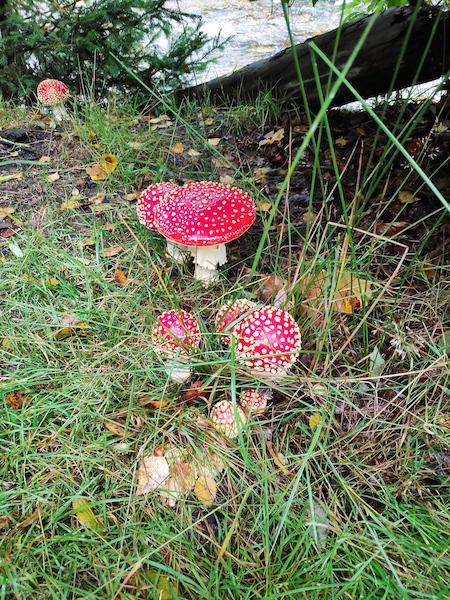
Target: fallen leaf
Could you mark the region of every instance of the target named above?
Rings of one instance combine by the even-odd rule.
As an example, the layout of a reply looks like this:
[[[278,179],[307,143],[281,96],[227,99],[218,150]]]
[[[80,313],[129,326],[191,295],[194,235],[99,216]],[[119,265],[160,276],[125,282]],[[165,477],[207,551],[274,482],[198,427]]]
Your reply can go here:
[[[23,258],[24,254],[19,245],[11,240],[8,240],[8,246],[11,253],[17,258]]]
[[[179,597],[175,587],[173,586],[168,577],[162,574],[155,569],[150,569],[146,571],[146,572],[150,581],[155,589],[155,593],[150,595],[158,600],[174,600]]]
[[[93,208],[95,214],[101,214],[105,212],[109,211],[112,209],[112,205],[104,203],[100,203],[102,204],[94,205]]]
[[[85,498],[79,497],[81,498],[75,498],[72,502],[72,507],[75,512],[74,513],[79,523],[88,529],[97,530],[101,529],[101,525],[99,521],[95,515],[90,505],[90,502]]]
[[[180,142],[178,142],[171,147],[171,152],[175,154],[182,154],[184,151],[184,145]]]
[[[3,220],[10,217],[15,212],[15,208],[13,207],[0,207],[0,220]]]
[[[218,146],[221,140],[221,138],[210,138],[207,140],[209,145],[214,147]]]
[[[337,138],[334,143],[337,145],[341,147],[345,146],[350,143],[350,140],[346,138],[342,137],[338,138]]]
[[[168,406],[169,402],[167,399],[155,400],[150,400],[149,396],[145,396],[139,401],[140,405],[145,406],[149,406],[154,409],[162,409]]]
[[[255,169],[253,173],[253,180],[258,183],[267,183],[268,179],[268,174],[273,170],[269,167],[262,167]]]
[[[214,123],[214,119],[211,117],[206,118],[203,122],[205,124],[203,125],[209,126],[213,124]]]
[[[284,128],[282,128],[276,131],[273,130],[264,136],[264,139],[259,142],[260,147],[268,145],[272,145],[279,142],[284,138],[284,134],[285,132]]]
[[[52,287],[55,287],[59,285],[60,283],[58,279],[54,277],[50,277],[47,282],[47,286],[48,285]]]
[[[165,457],[169,465],[169,477],[164,483],[164,489],[159,492],[159,496],[164,503],[171,507],[175,506],[179,498],[188,494],[194,487],[197,475],[195,468],[190,464],[182,460],[176,460],[176,458],[170,458],[170,454],[166,453]],[[175,448],[171,450],[179,450]]]
[[[227,175],[221,175],[219,179],[220,183],[227,185],[231,185],[234,183],[234,179],[231,175],[225,174]]]
[[[264,201],[258,201],[257,205],[257,209],[263,212],[269,212],[272,207],[272,205],[270,202]]]
[[[105,248],[104,249],[103,253],[105,257],[113,257],[122,252],[123,252],[123,247],[119,245],[109,247]]]
[[[129,202],[131,202],[137,200],[140,195],[140,193],[138,192],[134,192],[132,193],[126,194],[125,199]]]
[[[399,201],[404,204],[408,204],[416,202],[420,200],[420,198],[415,196],[413,192],[402,190],[403,191],[399,191],[398,196]]]
[[[5,175],[1,175],[0,178],[0,183],[1,183],[13,180],[19,180],[19,181],[23,179],[23,173],[12,173],[14,174]]]
[[[61,211],[80,208],[81,204],[80,201],[76,200],[68,200],[61,203],[60,208]]]
[[[206,474],[206,476],[200,475],[195,483],[194,492],[197,498],[203,506],[207,507],[212,506],[216,498],[217,492],[217,485],[214,479]]]
[[[143,458],[139,464],[137,476],[138,483],[136,493],[138,495],[145,495],[159,488],[169,478],[169,465],[164,456],[154,456],[150,455]]]
[[[125,287],[128,283],[128,278],[126,274],[121,270],[119,269],[115,271],[114,276],[115,283],[120,287]]]
[[[104,427],[111,433],[120,437],[125,437],[126,435],[126,431],[124,427],[115,421],[104,421]]]
[[[39,158],[38,162],[43,163],[47,163],[51,162],[51,157],[46,155],[44,155]]]
[[[110,153],[106,153],[102,155],[101,160],[101,165],[105,173],[109,174],[113,172],[114,172],[117,167],[118,163],[118,159],[112,154]]]
[[[312,430],[316,428],[320,423],[322,420],[322,416],[321,414],[316,412],[310,415],[308,420],[309,424],[309,426]]]
[[[388,236],[397,234],[410,224],[405,221],[394,221],[396,222],[388,223],[380,222],[376,223],[375,228],[375,232],[378,234]]]
[[[41,517],[40,509],[38,507],[36,510],[27,517],[20,522],[15,526],[15,529],[20,528],[24,529],[30,525]]]
[[[106,196],[106,193],[102,192],[100,192],[96,194],[87,199],[87,202],[92,205],[98,205],[102,203]]]
[[[51,182],[55,182],[60,179],[60,176],[58,172],[54,172],[47,175],[47,181]]]
[[[369,361],[369,374],[372,376],[377,377],[381,375],[384,369],[386,362],[378,348],[379,347],[375,347],[373,351],[368,355]]]
[[[85,334],[89,327],[88,323],[80,321],[70,325],[64,326],[57,330],[53,335],[54,339],[59,341],[71,336],[72,335],[81,335]]]
[[[187,153],[191,158],[197,158],[202,155],[201,154],[200,152],[194,149],[189,149]]]
[[[86,170],[86,172],[90,177],[93,181],[103,180],[106,178],[107,174],[100,164],[96,163],[95,164],[87,166],[85,170]]]
[[[18,410],[22,408],[26,404],[31,403],[31,396],[28,395],[26,390],[19,390],[10,393],[6,395],[4,399],[9,405],[12,409]]]

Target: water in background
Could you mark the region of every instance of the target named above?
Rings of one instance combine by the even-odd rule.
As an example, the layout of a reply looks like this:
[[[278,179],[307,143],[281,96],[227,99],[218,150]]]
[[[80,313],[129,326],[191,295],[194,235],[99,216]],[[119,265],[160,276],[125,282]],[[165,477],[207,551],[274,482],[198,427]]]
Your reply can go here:
[[[230,72],[245,65],[270,55],[290,45],[280,0],[171,0],[167,6],[175,10],[201,15],[204,21],[203,29],[211,38],[220,33],[224,38],[232,37],[223,51],[216,52],[217,60],[209,66],[206,72],[195,75],[194,81],[198,83]],[[342,7],[327,1],[321,0],[313,7],[311,0],[296,0],[290,10],[292,26],[296,42],[302,42],[308,38],[334,28],[338,25]]]

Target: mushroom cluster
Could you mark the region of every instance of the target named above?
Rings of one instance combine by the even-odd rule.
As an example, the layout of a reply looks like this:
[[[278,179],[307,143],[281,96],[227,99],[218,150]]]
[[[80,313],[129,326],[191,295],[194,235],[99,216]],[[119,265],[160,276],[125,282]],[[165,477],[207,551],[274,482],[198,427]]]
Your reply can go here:
[[[194,278],[208,285],[216,280],[218,275],[217,267],[226,264],[227,260],[225,244],[241,236],[254,222],[256,215],[254,201],[243,191],[230,185],[208,182],[194,182],[181,187],[171,183],[153,184],[142,193],[137,204],[138,220],[149,229],[155,229],[167,239],[167,253],[178,262],[183,263],[190,254],[193,258],[195,266]]]

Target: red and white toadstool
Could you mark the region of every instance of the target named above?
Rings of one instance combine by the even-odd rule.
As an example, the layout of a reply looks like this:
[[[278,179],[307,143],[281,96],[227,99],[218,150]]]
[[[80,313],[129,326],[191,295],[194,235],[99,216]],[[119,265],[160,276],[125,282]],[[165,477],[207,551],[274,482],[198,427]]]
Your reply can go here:
[[[140,195],[136,204],[136,210],[139,222],[144,225],[147,229],[156,230],[155,219],[155,208],[171,193],[179,189],[179,186],[170,182],[163,182],[150,185]],[[167,253],[177,262],[183,264],[185,261],[185,253],[175,244],[167,239]]]
[[[224,304],[219,309],[215,319],[217,332],[221,333],[225,331],[232,333],[237,324],[239,319],[245,318],[251,311],[256,309],[257,305],[255,302],[245,299],[238,299],[230,304]],[[222,338],[223,343],[227,345],[231,343],[230,335],[224,335]]]
[[[239,399],[240,404],[249,415],[255,416],[260,415],[264,413],[266,409],[268,400],[270,400],[272,396],[271,390],[266,389],[262,390],[254,389],[250,389],[243,391]]]
[[[245,424],[247,418],[242,408],[238,405],[233,405],[233,403],[227,400],[221,400],[214,405],[211,415],[211,420],[214,427],[222,434],[231,439],[236,437]]]
[[[188,246],[195,261],[195,278],[206,285],[215,280],[217,276],[217,266],[227,263],[225,244],[241,236],[253,224],[256,215],[255,206],[250,196],[240,189],[225,184],[206,182],[198,182],[185,185],[169,195],[155,208],[156,229],[169,240],[182,246]]]
[[[64,106],[64,104],[67,100],[69,96],[69,88],[63,82],[53,79],[46,79],[39,83],[37,90],[37,96],[39,100],[44,106],[48,106],[52,108],[54,120],[57,123],[61,123],[67,116],[67,112]]]
[[[260,375],[269,375],[273,377],[278,377],[286,375],[289,369],[297,360],[301,347],[301,334],[298,326],[290,314],[278,308],[270,306],[263,306],[255,310],[247,317],[238,323],[232,332],[236,337],[236,357],[238,361],[250,370]]]
[[[196,317],[183,310],[171,310],[162,314],[156,319],[156,323],[153,327],[151,332],[153,347],[163,356],[172,360],[165,364],[166,373],[170,376],[171,380],[176,383],[182,383],[188,380],[191,373],[189,363],[189,353],[199,347],[201,342],[201,336],[199,324]]]

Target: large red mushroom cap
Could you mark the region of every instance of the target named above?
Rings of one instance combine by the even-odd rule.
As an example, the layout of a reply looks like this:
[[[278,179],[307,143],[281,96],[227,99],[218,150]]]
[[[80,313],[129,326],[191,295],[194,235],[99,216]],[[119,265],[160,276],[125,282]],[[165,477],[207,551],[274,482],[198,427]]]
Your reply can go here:
[[[227,400],[223,400],[216,403],[213,408],[211,415],[211,420],[215,428],[224,435],[229,438],[235,438],[246,422],[246,416],[242,408],[239,405],[233,406],[232,402]]]
[[[136,210],[139,222],[149,229],[156,229],[155,222],[154,210],[165,198],[169,194],[177,190],[179,186],[170,182],[163,182],[150,185],[140,195],[136,204]]]
[[[178,244],[192,247],[221,245],[233,240],[242,235],[253,223],[256,215],[255,206],[250,196],[240,189],[225,184],[206,182],[198,182],[185,185],[165,198],[155,209],[156,228],[168,239]]]
[[[47,106],[52,106],[65,103],[69,96],[69,88],[63,82],[53,79],[46,79],[39,83],[37,90],[37,95],[40,102]]]
[[[226,330],[232,334],[237,324],[236,321],[251,311],[256,309],[257,305],[255,302],[245,299],[238,299],[231,304],[224,304],[219,309],[215,320],[217,332],[221,333]],[[227,334],[221,337],[224,344],[229,345],[231,341],[230,337]]]
[[[270,306],[265,306],[255,310],[251,314],[236,325],[233,332],[237,339],[236,348],[236,358],[249,369],[262,374],[284,375],[287,371],[296,361],[301,348],[301,334],[298,326],[290,314],[280,309]]]
[[[201,340],[201,336],[199,324],[196,317],[183,310],[170,310],[160,315],[157,319],[151,333],[153,345],[166,357],[171,357],[177,354],[187,354],[190,349],[194,349],[199,347]]]

